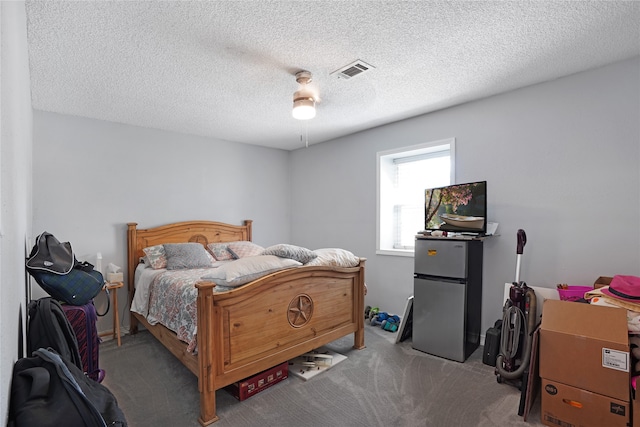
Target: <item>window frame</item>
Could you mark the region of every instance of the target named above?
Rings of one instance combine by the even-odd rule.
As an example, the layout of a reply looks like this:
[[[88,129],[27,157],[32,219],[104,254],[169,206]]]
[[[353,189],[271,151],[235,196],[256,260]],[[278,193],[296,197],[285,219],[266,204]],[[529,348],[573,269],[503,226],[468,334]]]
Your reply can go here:
[[[394,232],[393,213],[388,211],[394,209],[387,209],[387,212],[383,212],[382,205],[385,204],[385,196],[384,191],[389,192],[392,185],[392,173],[395,169],[393,160],[395,159],[416,156],[433,152],[442,151],[442,147],[448,145],[449,149],[450,165],[450,184],[455,183],[455,161],[456,157],[455,144],[455,138],[445,138],[447,139],[438,140],[425,143],[378,152],[376,156],[377,185],[376,204],[376,255],[406,256],[412,257],[414,254],[414,249],[408,248],[393,248],[393,238]],[[384,224],[385,232],[381,232]],[[394,206],[387,202],[389,207]]]

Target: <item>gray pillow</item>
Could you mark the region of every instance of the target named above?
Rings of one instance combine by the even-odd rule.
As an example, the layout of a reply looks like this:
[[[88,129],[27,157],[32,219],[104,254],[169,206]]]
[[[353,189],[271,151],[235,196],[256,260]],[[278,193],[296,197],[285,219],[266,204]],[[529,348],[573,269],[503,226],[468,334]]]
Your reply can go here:
[[[263,251],[262,255],[274,255],[282,258],[286,258],[295,260],[303,264],[305,264],[317,257],[317,254],[313,251],[306,248],[288,244],[277,244],[279,245],[274,245],[267,248]]]
[[[167,260],[167,270],[189,269],[198,268],[206,268],[211,267],[212,263],[204,247],[199,243],[175,243],[171,244],[163,244]]]

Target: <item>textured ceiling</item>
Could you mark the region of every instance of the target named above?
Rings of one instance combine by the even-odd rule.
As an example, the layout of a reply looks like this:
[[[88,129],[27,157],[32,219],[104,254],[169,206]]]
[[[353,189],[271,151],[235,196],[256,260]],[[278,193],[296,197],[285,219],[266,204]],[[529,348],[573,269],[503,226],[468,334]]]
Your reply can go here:
[[[459,1],[355,1],[89,1],[26,1],[33,108],[37,109],[290,150],[305,146],[300,135],[307,134],[310,145],[358,131],[640,55],[640,1],[534,1],[512,2]],[[316,118],[304,123],[291,117],[292,97],[298,86],[293,75],[300,69],[310,70],[320,96]],[[329,74],[359,58],[376,68],[351,79],[339,79]]]

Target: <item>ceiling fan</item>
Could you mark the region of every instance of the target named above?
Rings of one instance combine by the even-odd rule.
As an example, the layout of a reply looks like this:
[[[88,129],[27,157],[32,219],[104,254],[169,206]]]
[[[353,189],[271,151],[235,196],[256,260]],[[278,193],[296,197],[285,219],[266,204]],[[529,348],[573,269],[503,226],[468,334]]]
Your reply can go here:
[[[293,94],[293,104],[292,115],[295,119],[302,120],[308,120],[314,118],[316,114],[315,104],[318,99],[317,91],[309,85],[312,81],[312,75],[310,71],[302,70],[295,73],[296,80],[299,84],[299,89]]]

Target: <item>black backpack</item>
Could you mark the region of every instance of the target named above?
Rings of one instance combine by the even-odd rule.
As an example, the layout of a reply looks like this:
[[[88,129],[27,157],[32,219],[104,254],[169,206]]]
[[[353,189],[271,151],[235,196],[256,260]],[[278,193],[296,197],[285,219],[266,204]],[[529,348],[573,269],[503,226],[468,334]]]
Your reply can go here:
[[[55,300],[49,297],[31,301],[28,306],[28,312],[29,318],[27,336],[27,354],[31,355],[35,351],[41,348],[51,348],[64,359],[70,362],[82,370],[83,367],[76,335],[60,304]]]
[[[103,385],[87,377],[80,369],[51,350],[42,348],[35,351],[32,357],[20,359],[14,364],[9,413],[9,427],[56,427],[60,426],[79,427],[104,427],[109,426],[126,427],[127,423],[124,414],[118,406],[115,396]]]

